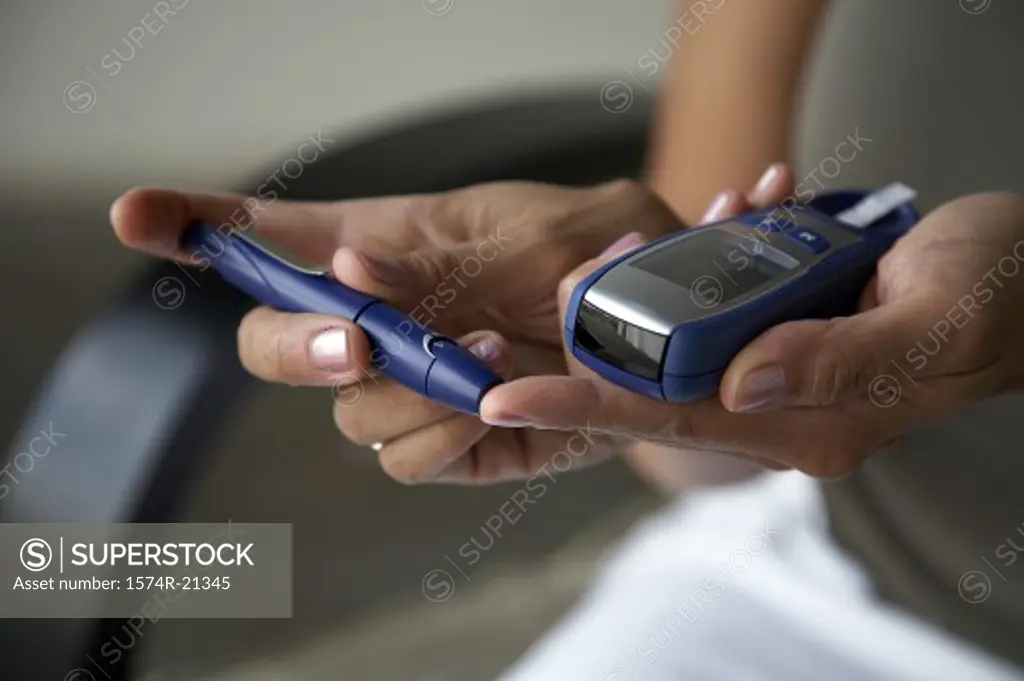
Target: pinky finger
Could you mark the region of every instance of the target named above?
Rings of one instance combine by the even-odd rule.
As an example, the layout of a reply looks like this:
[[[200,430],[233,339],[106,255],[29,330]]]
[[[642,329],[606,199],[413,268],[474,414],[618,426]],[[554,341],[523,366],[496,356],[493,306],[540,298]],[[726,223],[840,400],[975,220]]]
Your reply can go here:
[[[579,470],[609,457],[614,451],[612,438],[583,429],[572,432],[493,428],[482,440],[438,474],[436,481],[451,484],[478,485],[527,480],[527,488],[533,478],[539,482],[545,478],[551,481],[557,476]]]
[[[378,451],[379,461],[385,472],[398,482],[409,485],[434,482],[438,474],[455,460],[466,455],[490,430],[490,426],[473,417],[457,414],[443,421],[424,427],[383,444]]]

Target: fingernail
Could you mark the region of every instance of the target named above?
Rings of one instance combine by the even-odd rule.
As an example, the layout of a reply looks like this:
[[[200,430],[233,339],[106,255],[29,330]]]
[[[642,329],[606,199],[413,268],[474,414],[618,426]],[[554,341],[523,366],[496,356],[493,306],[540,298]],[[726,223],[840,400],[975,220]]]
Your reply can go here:
[[[326,371],[339,372],[349,369],[349,354],[348,329],[330,329],[317,335],[310,344],[310,354],[315,364]]]
[[[738,406],[737,411],[743,412],[769,409],[784,404],[787,396],[786,378],[782,367],[772,365],[756,370],[746,376],[741,383],[738,392]]]
[[[771,186],[781,172],[783,165],[780,163],[776,163],[769,166],[759,180],[756,185],[753,193],[756,198],[761,199],[766,198],[770,190]]]
[[[599,259],[604,260],[610,259],[645,243],[645,239],[643,235],[638,232],[632,232],[620,238],[610,245],[600,254]]]
[[[491,416],[483,418],[484,422],[493,426],[511,428],[521,428],[531,426],[531,420],[521,416],[510,414],[500,414],[502,415]]]
[[[702,223],[714,221],[723,216],[727,207],[733,199],[734,192],[727,190],[719,193],[713,200],[706,211],[702,219]]]
[[[501,345],[488,336],[470,346],[469,351],[475,356],[493,368],[500,368],[503,363],[504,355]]]
[[[397,285],[402,283],[404,271],[398,264],[391,260],[386,258],[361,252],[357,252],[356,254],[361,263],[374,278],[381,282],[386,284]]]

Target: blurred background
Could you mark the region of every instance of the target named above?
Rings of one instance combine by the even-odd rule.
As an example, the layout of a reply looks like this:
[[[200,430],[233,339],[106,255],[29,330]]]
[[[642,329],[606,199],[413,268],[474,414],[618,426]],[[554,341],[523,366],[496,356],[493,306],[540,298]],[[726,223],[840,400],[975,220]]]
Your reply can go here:
[[[558,140],[574,132],[577,146],[600,137],[623,156],[575,154],[572,172],[552,171],[543,176],[589,182],[639,170],[644,131],[659,76],[639,66],[644,54],[665,54],[664,31],[681,13],[665,0],[391,0],[203,2],[199,0],[37,0],[0,5],[0,305],[0,442],[11,443],[55,361],[97,313],[156,265],[118,246],[107,220],[108,205],[129,187],[159,185],[250,192],[311,136],[323,135],[346,165],[312,164],[296,196],[341,197],[406,185],[390,177],[389,158],[414,159],[417,190],[500,175],[531,176],[527,166],[492,167],[528,133],[558,152]],[[493,545],[440,603],[425,597],[422,580],[459,550],[518,488],[514,485],[482,489],[404,488],[380,474],[371,451],[345,443],[333,428],[329,392],[248,383],[243,406],[211,427],[173,513],[178,521],[295,523],[295,619],[286,620],[161,620],[140,638],[131,678],[205,681],[349,678],[442,681],[490,679],[535,640],[578,596],[602,554],[635,520],[661,502],[617,462],[562,478],[554,492]],[[813,168],[856,128],[878,144],[843,173],[849,187],[900,178],[921,190],[921,209],[959,193],[1000,185],[1013,169],[988,162],[1000,129],[1019,124],[1017,109],[989,107],[984,125],[964,114],[965,108],[1006,86],[1006,69],[979,69],[973,58],[993,42],[986,25],[997,13],[973,16],[954,0],[931,12],[933,0],[837,2],[810,74],[798,144],[798,176]],[[431,128],[456,112],[508,112],[554,100],[561,118],[515,116],[492,128],[458,122]],[[947,130],[960,165],[931,164],[925,149]],[[163,311],[159,322],[173,326],[194,308],[192,297],[182,309]],[[446,143],[472,127],[473,145]],[[156,309],[147,284],[140,297],[151,317]],[[113,419],[111,440],[132,424]],[[392,140],[386,147],[359,147],[372,140]],[[395,165],[395,179],[411,170]],[[222,333],[231,344],[229,318]],[[78,494],[96,494],[82,483]]]
[[[4,399],[24,399],[46,364],[71,331],[142,262],[118,246],[107,223],[107,209],[115,197],[132,186],[160,185],[235,190],[266,176],[317,130],[337,141],[336,147],[438,110],[495,98],[511,102],[529,92],[549,92],[591,81],[596,108],[603,83],[631,68],[640,77],[635,60],[659,39],[670,14],[668,2],[628,3],[610,1],[380,0],[218,3],[175,0],[176,14],[154,24],[150,0],[99,0],[85,4],[45,0],[28,4],[4,2],[0,22],[0,42],[3,133],[0,137],[0,189],[5,217],[4,283],[31,280],[38,305],[5,298],[2,311],[10,327],[25,331],[5,334]],[[146,34],[135,49],[127,37],[148,12],[157,35]],[[5,410],[2,425],[10,426],[11,410]],[[431,160],[443,168],[444,157]]]
[[[575,89],[604,117],[599,94],[608,80],[644,75],[635,62],[660,39],[671,13],[669,2],[630,3],[607,0],[372,0],[218,3],[175,0],[165,22],[153,21],[154,0],[39,1],[3,4],[0,13],[0,207],[0,314],[4,351],[0,357],[0,441],[10,442],[39,385],[73,335],[150,264],[118,245],[106,216],[111,201],[131,186],[162,185],[249,192],[312,134],[331,138],[332,150],[454,110],[506,105]],[[473,536],[484,542],[480,527],[508,498],[515,486],[477,490],[400,487],[378,472],[372,453],[344,442],[332,426],[330,394],[324,391],[258,386],[202,455],[201,471],[185,494],[180,520],[295,523],[295,618],[291,620],[162,621],[143,634],[136,674],[149,679],[315,679],[347,677],[433,681],[488,678],[514,659],[576,597],[602,548],[654,499],[617,463],[566,479],[537,512],[527,515],[457,584],[449,600],[434,604],[421,593],[421,579]],[[132,46],[146,13],[153,29]],[[428,160],[445,172],[444,153]]]

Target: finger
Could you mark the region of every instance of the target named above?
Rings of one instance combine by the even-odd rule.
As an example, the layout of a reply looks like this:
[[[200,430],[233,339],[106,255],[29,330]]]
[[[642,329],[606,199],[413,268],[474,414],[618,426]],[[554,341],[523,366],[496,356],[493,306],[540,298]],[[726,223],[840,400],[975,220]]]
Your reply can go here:
[[[726,219],[749,211],[750,207],[744,196],[735,190],[729,189],[720,192],[710,203],[701,220],[701,225]]]
[[[523,432],[492,428],[477,418],[448,411],[445,418],[393,437],[384,437],[384,445],[380,452],[381,462],[387,473],[403,483],[439,482],[461,484],[480,484],[521,478],[530,465],[530,454],[557,451],[545,445],[565,438],[564,434],[551,432],[548,440],[534,438],[528,441]],[[544,364],[550,360],[537,356],[534,361]],[[509,376],[514,369],[508,368],[504,377]]]
[[[364,375],[355,383],[343,386],[336,393],[334,415],[336,425],[343,434],[354,443],[366,445],[382,442],[386,443],[435,423],[451,419],[457,412],[401,385],[384,377],[368,377]],[[512,369],[512,351],[507,340],[493,331],[478,331],[465,336],[458,341],[504,378],[510,378]]]
[[[190,222],[198,220],[243,231],[251,227],[270,238],[296,255],[318,263],[336,247],[340,225],[335,204],[328,202],[298,202],[266,200],[229,194],[218,194],[158,189],[133,189],[117,199],[111,207],[110,218],[116,235],[126,246],[162,257],[178,259],[187,262],[187,255],[180,245],[181,234]]]
[[[386,254],[342,248],[334,255],[333,268],[336,279],[347,285],[393,303],[425,325],[431,325],[436,319],[457,317],[462,313],[515,300],[519,295],[527,271],[544,272],[546,265],[535,260],[546,256],[508,243],[514,240],[499,233],[447,247],[431,247],[400,254]],[[527,260],[534,260],[528,268]]]
[[[748,210],[757,210],[777,205],[793,194],[795,189],[795,179],[791,168],[786,163],[776,163],[769,166],[754,187],[745,197],[746,202],[749,206]]]
[[[753,189],[745,194],[729,189],[718,194],[709,205],[701,222],[708,223],[777,205],[794,192],[794,179],[792,171],[787,164],[777,163],[768,167]]]
[[[531,478],[535,484],[542,485],[547,481],[556,482],[556,476],[580,470],[613,454],[611,437],[591,433],[588,438],[583,432],[569,432],[492,428],[477,444],[438,473],[432,482],[448,484],[491,484]],[[511,500],[516,503],[515,494]]]
[[[379,461],[384,471],[396,481],[409,485],[431,481],[453,461],[466,455],[472,447],[486,435],[491,428],[477,418],[461,414],[456,414],[439,423],[413,432],[386,443],[379,453]]]
[[[296,314],[284,313],[265,307],[257,307],[244,317],[238,329],[238,349],[241,362],[250,373],[264,380],[292,385],[327,385],[347,380],[357,380],[370,364],[370,343],[358,326],[341,318],[317,314]]]
[[[593,189],[579,190],[507,183],[472,188],[435,197],[434,209],[417,211],[417,229],[428,228],[456,241],[452,244],[438,244],[403,252],[358,247],[349,243],[334,256],[334,274],[342,283],[395,303],[426,324],[439,317],[450,318],[484,307],[523,302],[524,297],[535,297],[539,286],[552,285],[580,262],[598,254],[613,227],[628,219],[644,234],[660,235],[683,227],[671,211],[646,188],[634,182],[616,182]],[[526,217],[534,227],[502,231],[501,218],[523,227]],[[532,208],[526,215],[522,212],[524,204]],[[557,218],[559,230],[550,229]],[[483,230],[492,223],[492,232]]]
[[[787,323],[770,329],[745,348],[734,358],[723,377],[720,393],[723,404],[732,411],[741,412],[770,410],[791,406],[828,406],[853,397],[864,397],[880,378],[911,369],[909,365],[901,369],[897,362],[904,361],[919,340],[927,337],[934,318],[933,306],[920,296],[877,307],[853,316],[824,321],[808,320]],[[915,380],[941,374],[946,363],[940,356],[915,371]]]

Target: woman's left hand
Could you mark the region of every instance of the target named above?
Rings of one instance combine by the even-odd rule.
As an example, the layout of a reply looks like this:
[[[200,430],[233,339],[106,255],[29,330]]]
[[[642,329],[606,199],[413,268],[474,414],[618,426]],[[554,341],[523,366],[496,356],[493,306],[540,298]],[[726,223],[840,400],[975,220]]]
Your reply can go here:
[[[959,198],[929,213],[882,258],[854,316],[831,319],[795,321],[769,329],[736,355],[723,377],[719,395],[681,406],[648,399],[607,382],[576,363],[572,376],[536,376],[523,378],[491,390],[480,407],[486,422],[567,431],[578,430],[730,454],[764,463],[768,468],[793,467],[817,477],[834,478],[848,474],[883,445],[914,428],[970,402],[1012,391],[1024,382],[1024,238],[1024,198],[1010,193],[989,193]],[[582,265],[562,283],[560,295],[562,313],[574,285],[601,264],[598,259]],[[731,209],[739,213],[746,207],[737,203]]]

